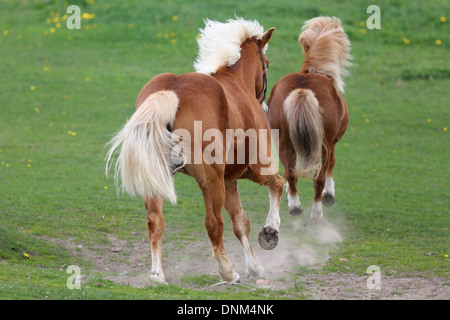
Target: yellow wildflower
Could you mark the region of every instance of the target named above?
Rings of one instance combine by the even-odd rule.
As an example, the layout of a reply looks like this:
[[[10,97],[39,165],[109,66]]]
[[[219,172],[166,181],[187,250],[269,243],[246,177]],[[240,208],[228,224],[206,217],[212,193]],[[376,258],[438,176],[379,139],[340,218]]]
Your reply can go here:
[[[439,39],[438,38],[435,42],[436,45],[441,45],[442,43],[443,42]]]
[[[8,30],[4,30],[3,33],[3,35],[6,35],[4,36],[8,35]]]
[[[30,86],[30,90],[33,91],[37,90],[36,89],[36,87],[34,86]]]
[[[94,19],[96,15],[94,13],[90,14],[91,13],[84,12],[81,17],[82,19],[91,20],[89,19]]]
[[[173,21],[178,21],[178,16],[174,15],[172,18]]]
[[[442,16],[440,18],[441,23],[442,22],[446,22],[446,17]]]

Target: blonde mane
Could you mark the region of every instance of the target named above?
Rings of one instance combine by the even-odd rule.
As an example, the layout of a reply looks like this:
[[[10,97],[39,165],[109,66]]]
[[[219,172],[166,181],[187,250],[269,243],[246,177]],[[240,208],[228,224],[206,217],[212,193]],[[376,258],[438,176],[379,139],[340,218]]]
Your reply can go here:
[[[241,18],[237,18],[234,20],[230,19],[225,23],[209,20],[205,20],[205,27],[199,30],[201,35],[198,39],[199,53],[194,65],[196,72],[212,75],[222,66],[232,66],[239,60],[241,56],[240,52],[242,43],[247,39],[254,37],[261,40],[264,34],[264,29],[256,20],[248,21]],[[263,51],[267,51],[267,44]]]
[[[343,80],[344,76],[348,75],[346,67],[351,66],[350,42],[343,28],[340,20],[335,17],[324,17],[320,16],[309,20],[304,23],[303,30],[299,37],[299,43],[303,50],[305,57],[304,65],[307,67],[308,72],[314,72],[324,74],[331,78],[336,88],[339,92],[344,93],[344,88],[345,84]]]

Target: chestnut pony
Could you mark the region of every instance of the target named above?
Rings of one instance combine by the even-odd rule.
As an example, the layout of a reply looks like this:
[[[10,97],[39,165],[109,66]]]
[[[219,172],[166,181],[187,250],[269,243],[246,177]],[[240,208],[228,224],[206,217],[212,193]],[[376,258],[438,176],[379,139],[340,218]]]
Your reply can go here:
[[[314,188],[315,192],[312,206],[311,219],[318,222],[323,216],[322,202],[324,206],[331,206],[334,202],[335,193],[333,177],[333,169],[335,165],[335,145],[343,136],[347,128],[349,120],[349,113],[346,103],[341,95],[344,91],[343,76],[347,73],[345,67],[350,65],[350,43],[341,25],[340,20],[334,17],[317,17],[305,22],[298,40],[305,57],[304,61],[299,72],[289,74],[281,78],[272,89],[268,104],[269,108],[268,117],[272,129],[279,129],[279,156],[284,169],[284,176],[287,181],[286,187],[289,212],[294,215],[302,213],[299,195],[296,187],[298,176],[302,178],[314,177]]]
[[[162,237],[164,229],[163,206],[164,198],[176,204],[173,174],[178,171],[194,178],[202,192],[206,211],[205,224],[213,249],[213,256],[218,264],[218,272],[222,281],[235,283],[240,279],[227,256],[223,239],[224,224],[222,214],[223,206],[231,217],[233,231],[243,246],[247,273],[251,277],[262,277],[264,269],[254,254],[249,238],[250,223],[243,210],[237,188],[237,179],[249,179],[269,189],[270,209],[265,226],[259,235],[260,245],[267,250],[277,245],[280,221],[279,210],[284,181],[278,174],[271,152],[271,136],[270,126],[263,110],[266,87],[266,70],[268,62],[264,52],[275,28],[265,31],[258,22],[237,18],[223,23],[207,19],[198,39],[199,53],[194,66],[197,72],[176,75],[171,73],[160,74],[149,81],[142,89],[137,99],[135,113],[110,143],[106,167],[107,173],[115,153],[119,153],[115,166],[116,180],[121,177],[123,189],[133,195],[137,194],[143,197],[147,211],[147,228],[151,246],[152,261],[151,280],[165,284],[165,277],[161,263]],[[264,131],[266,135],[256,137],[257,150],[266,152],[269,161],[263,161],[250,152],[256,150],[250,144],[250,133]],[[245,136],[232,135],[229,140],[229,132],[242,132]],[[238,159],[239,152],[246,152],[245,157]]]

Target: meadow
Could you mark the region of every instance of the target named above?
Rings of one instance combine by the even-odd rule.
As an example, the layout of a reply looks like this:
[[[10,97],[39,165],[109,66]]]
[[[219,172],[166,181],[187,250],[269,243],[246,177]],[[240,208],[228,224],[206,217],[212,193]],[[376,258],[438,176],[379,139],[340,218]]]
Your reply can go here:
[[[0,0],[0,299],[312,299],[317,288],[331,286],[323,281],[329,275],[344,279],[350,275],[365,281],[367,267],[377,265],[384,279],[431,279],[449,293],[449,182],[448,150],[450,64],[448,59],[450,46],[449,7],[446,1],[375,1],[381,10],[381,29],[367,29],[367,8],[374,1],[226,1],[110,1],[80,0],[74,1]],[[268,264],[268,288],[245,280],[241,286],[214,287],[218,280],[204,224],[204,205],[200,190],[193,179],[180,174],[175,176],[178,205],[165,204],[166,231],[163,240],[163,263],[167,263],[166,275],[170,284],[158,286],[149,283],[146,275],[150,270],[150,251],[146,231],[146,216],[143,200],[116,193],[113,179],[105,176],[105,144],[133,113],[138,92],[149,79],[163,72],[183,73],[192,71],[197,52],[196,37],[206,18],[224,21],[236,16],[258,20],[265,28],[276,27],[267,55],[271,63],[268,75],[268,93],[280,76],[299,70],[303,57],[297,39],[304,21],[319,15],[335,16],[341,19],[352,44],[353,65],[346,80],[345,98],[350,110],[350,128],[336,148],[337,163],[334,173],[336,185],[336,203],[325,211],[325,227],[309,226],[306,212],[302,217],[289,216],[284,195],[281,208],[282,221],[279,250],[271,253],[258,248],[257,234],[264,223],[269,207],[267,189],[248,181],[240,181],[239,188],[243,207],[252,224],[252,245]],[[237,269],[242,269],[243,257],[240,245],[233,235],[229,218],[224,210],[226,243]],[[69,290],[66,285],[69,265],[79,265],[83,275],[81,289]],[[81,29],[68,29],[66,8],[72,4],[78,5],[82,11]],[[310,209],[313,195],[312,181],[299,181],[300,197],[305,208]],[[401,298],[407,289],[393,288],[383,298]],[[351,298],[367,298],[366,293],[357,292]]]

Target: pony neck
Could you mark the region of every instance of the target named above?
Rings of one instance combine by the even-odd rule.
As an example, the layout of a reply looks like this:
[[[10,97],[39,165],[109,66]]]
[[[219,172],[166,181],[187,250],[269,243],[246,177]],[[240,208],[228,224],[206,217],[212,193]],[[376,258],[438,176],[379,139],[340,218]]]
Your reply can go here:
[[[241,51],[241,56],[239,60],[233,65],[228,67],[223,67],[219,69],[216,75],[223,74],[227,74],[238,80],[242,87],[247,88],[250,92],[255,93],[256,91],[256,74],[259,63],[259,58],[252,57],[252,53],[248,51],[250,51],[250,47],[249,42],[246,41],[242,46]]]

